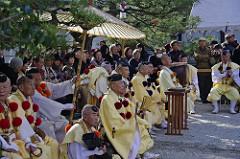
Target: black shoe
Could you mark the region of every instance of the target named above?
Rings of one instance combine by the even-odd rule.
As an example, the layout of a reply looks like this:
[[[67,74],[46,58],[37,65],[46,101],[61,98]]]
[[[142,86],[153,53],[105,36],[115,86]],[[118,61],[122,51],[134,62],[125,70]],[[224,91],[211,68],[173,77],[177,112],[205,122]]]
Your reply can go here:
[[[206,100],[202,100],[203,103],[212,103],[210,102],[205,99]]]

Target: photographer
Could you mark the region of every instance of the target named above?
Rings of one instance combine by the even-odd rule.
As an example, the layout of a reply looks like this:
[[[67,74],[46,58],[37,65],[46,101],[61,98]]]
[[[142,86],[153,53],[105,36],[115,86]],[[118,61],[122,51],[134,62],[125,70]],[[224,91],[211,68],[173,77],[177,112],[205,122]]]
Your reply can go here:
[[[215,64],[220,62],[221,61],[221,57],[222,49],[223,49],[221,45],[219,44],[215,44],[217,45],[214,45],[212,54],[211,58],[213,58],[215,62],[214,61]]]

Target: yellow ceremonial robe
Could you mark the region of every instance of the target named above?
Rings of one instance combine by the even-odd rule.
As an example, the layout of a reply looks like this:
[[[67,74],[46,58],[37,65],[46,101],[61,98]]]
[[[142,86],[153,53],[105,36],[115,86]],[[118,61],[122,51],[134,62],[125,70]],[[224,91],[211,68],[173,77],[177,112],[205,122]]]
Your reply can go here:
[[[161,72],[160,70],[159,81],[161,93],[161,95],[165,102],[167,102],[165,93],[163,92],[167,91],[168,88],[181,87],[183,86],[179,83],[178,82],[176,76],[175,77],[174,72],[165,66],[163,66]],[[194,103],[192,102],[189,99],[185,102],[187,102],[187,111],[189,111],[193,109],[194,107]]]
[[[50,137],[46,135],[44,140],[44,145],[43,145],[40,143],[36,143],[37,146],[42,148],[43,152],[42,156],[35,158],[41,158],[43,159],[50,158],[54,159],[59,158],[60,149],[59,148],[59,144],[57,141]],[[16,113],[18,117],[22,118],[24,117],[26,113],[21,106],[22,106],[22,102],[26,101],[27,100],[25,96],[18,90],[10,96],[9,99],[10,102],[13,101],[19,104],[19,108]],[[31,105],[30,109],[27,110],[27,114],[30,114],[36,117],[36,113],[34,112],[32,107],[33,103],[31,98],[30,97],[28,101],[29,101]],[[30,125],[33,127],[34,127],[34,123]],[[41,109],[40,107],[39,109]]]
[[[159,124],[166,119],[164,113],[165,107],[163,103],[161,101],[161,97],[160,93],[156,90],[156,87],[154,90],[151,83],[151,86],[145,86],[144,88],[143,82],[148,80],[144,77],[138,72],[133,78],[131,81],[131,82],[133,86],[133,90],[134,90],[137,101],[141,104],[143,102],[143,98],[144,96],[151,97],[152,101],[148,108],[150,110],[151,114],[147,113],[147,117],[146,115],[147,120],[151,125],[154,124]],[[153,92],[152,96],[149,95],[147,91],[147,90],[151,90]],[[150,116],[152,115],[153,117]]]
[[[89,103],[93,105],[96,105],[97,103],[97,98],[90,93],[91,89],[92,90],[96,92],[96,83],[97,79],[101,76],[99,75],[102,75],[107,78],[109,75],[105,68],[101,67],[97,67],[93,69],[91,69],[91,70],[88,75],[87,75],[89,79],[88,90],[89,91],[88,102]]]
[[[149,131],[148,133],[148,129],[152,126],[149,125],[149,121],[148,123],[145,119],[142,119],[138,116],[136,116],[137,122],[138,124],[141,137],[141,144],[140,148],[138,152],[138,154],[142,154],[147,151],[152,147],[153,147],[154,143],[154,142],[150,136]],[[130,104],[129,105],[131,108],[133,113],[135,109],[136,111],[136,105],[132,102],[131,101],[131,100],[127,98],[123,98],[123,100],[127,100]]]
[[[224,95],[231,101],[234,101],[239,100],[240,97],[239,94],[238,90],[234,87],[233,88],[234,82],[234,81],[232,77],[231,76],[229,77],[223,77],[219,83],[218,83],[215,81],[214,81],[212,89],[211,89],[209,94],[207,100],[211,102],[212,101],[216,101],[220,100],[221,96]],[[228,63],[228,65],[226,66],[221,63],[223,62],[220,62],[212,67],[212,70],[220,73],[224,73],[226,69],[225,67],[231,67],[232,72],[239,68],[239,65],[233,62]],[[213,72],[212,75],[212,79],[214,79],[215,78]],[[222,69],[220,71],[219,69],[221,65]]]
[[[123,159],[127,159],[128,158],[133,139],[136,131],[136,122],[135,118],[134,113],[131,106],[128,106],[126,109],[123,105],[120,109],[116,109],[115,104],[115,103],[119,101],[118,97],[113,91],[109,90],[104,96],[101,102],[99,114],[100,114],[100,118],[102,122],[105,132],[109,140],[115,149],[118,153]],[[126,114],[128,110],[132,115],[130,119],[125,119],[119,114],[122,113]]]
[[[86,125],[83,121],[82,119],[79,120],[74,123],[74,124],[69,130],[63,140],[61,144],[62,151],[61,154],[61,159],[69,159],[69,157],[67,151],[67,147],[69,143],[71,143],[76,142],[80,144],[86,148],[87,148],[87,146],[82,139],[83,134],[88,133],[88,129]],[[92,127],[92,131],[95,131],[94,127],[93,129]]]
[[[28,155],[28,154],[25,149],[23,150],[20,148],[26,144],[23,141],[19,140],[16,138],[16,140],[12,142],[16,144],[17,144],[18,148],[19,148],[19,152],[18,153],[14,153],[8,152],[2,149],[2,155],[8,158],[13,159],[22,159],[21,155],[22,156]],[[10,127],[8,129],[4,129],[0,128],[0,133],[1,135],[5,135],[9,136],[10,134],[15,132],[15,133],[17,132],[19,128],[14,128],[14,126],[12,124],[13,117],[12,113],[10,109],[7,109],[8,119],[9,117]],[[0,120],[5,119],[5,117],[4,112],[0,113]],[[6,111],[5,108],[3,111]],[[21,145],[19,144],[17,143],[21,143]],[[25,155],[22,155],[23,154]]]

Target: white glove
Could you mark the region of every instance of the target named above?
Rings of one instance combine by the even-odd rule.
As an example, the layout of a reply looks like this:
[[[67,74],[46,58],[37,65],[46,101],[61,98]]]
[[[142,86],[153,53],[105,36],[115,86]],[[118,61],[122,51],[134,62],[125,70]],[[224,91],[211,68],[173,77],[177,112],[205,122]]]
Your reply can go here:
[[[93,96],[95,96],[95,92],[91,87],[90,92],[92,95]]]
[[[66,105],[65,103],[63,108],[64,110],[69,109],[73,109],[74,107],[75,106],[71,103],[67,103]]]
[[[226,76],[227,74],[227,72],[225,72],[222,74],[221,75],[222,78]]]
[[[9,137],[10,144],[11,142],[12,144],[12,140],[16,138],[16,136],[13,132]]]
[[[94,151],[94,154],[99,155],[101,155],[105,153],[101,150],[97,150],[100,148],[96,147],[93,151]]]
[[[35,134],[40,140],[41,144],[44,144],[44,142],[42,138],[37,134]]]
[[[26,147],[28,150],[30,146],[37,148],[37,146],[36,145],[32,143],[30,137],[28,137],[24,140],[26,144]]]
[[[0,135],[0,139],[2,143],[2,147],[5,151],[7,149],[12,149],[16,151],[18,151],[19,150],[17,146],[16,148],[16,144],[14,145],[9,145],[4,138]]]

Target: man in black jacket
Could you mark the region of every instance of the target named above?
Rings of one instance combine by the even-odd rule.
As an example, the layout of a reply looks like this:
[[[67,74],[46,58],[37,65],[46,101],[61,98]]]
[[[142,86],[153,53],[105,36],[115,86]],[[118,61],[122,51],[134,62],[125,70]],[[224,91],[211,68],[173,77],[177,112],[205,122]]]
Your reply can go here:
[[[170,56],[172,60],[172,62],[179,62],[179,56],[183,54],[185,54],[183,50],[180,50],[179,42],[175,40],[170,43],[170,44],[173,50],[174,51],[172,51],[167,55],[171,55]]]

